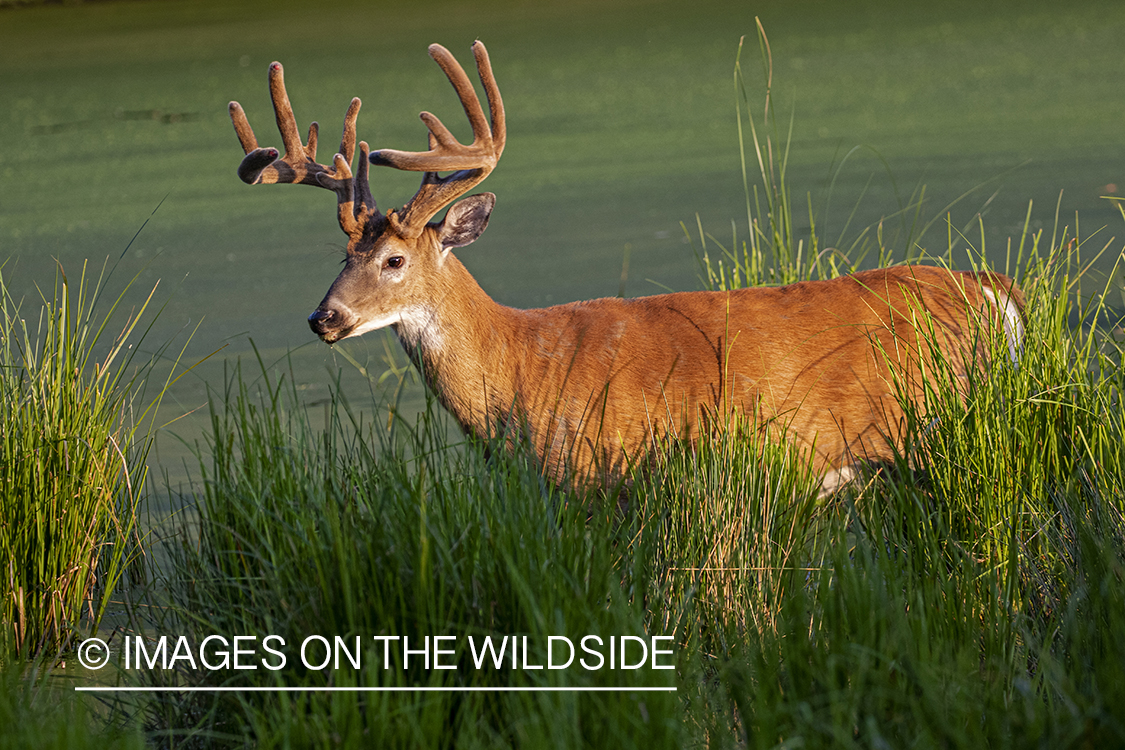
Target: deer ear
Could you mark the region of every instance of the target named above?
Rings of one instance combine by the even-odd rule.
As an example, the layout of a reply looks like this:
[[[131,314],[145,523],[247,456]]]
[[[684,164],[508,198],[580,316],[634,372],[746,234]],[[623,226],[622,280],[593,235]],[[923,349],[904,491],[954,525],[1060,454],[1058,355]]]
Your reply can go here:
[[[475,241],[485,230],[497,197],[491,193],[483,193],[468,197],[452,205],[438,228],[438,233],[444,252],[456,247],[463,247]]]

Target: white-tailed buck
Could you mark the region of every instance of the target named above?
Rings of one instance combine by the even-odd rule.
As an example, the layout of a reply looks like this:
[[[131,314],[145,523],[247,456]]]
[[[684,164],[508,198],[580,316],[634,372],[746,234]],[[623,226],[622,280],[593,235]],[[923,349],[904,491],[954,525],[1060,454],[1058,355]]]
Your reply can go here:
[[[466,72],[446,49],[435,44],[428,49],[454,86],[473,129],[473,143],[463,146],[432,113],[420,114],[429,132],[428,152],[374,151],[361,141],[357,172],[351,172],[360,99],[351,100],[338,153],[327,166],[316,162],[317,124],[310,126],[307,144],[302,144],[278,62],[269,67],[269,85],[285,152],[259,147],[241,106],[232,101],[229,112],[246,155],[237,172],[246,183],[301,183],[328,188],[337,194],[339,223],[348,237],[346,265],[308,321],[313,331],[328,344],[390,325],[435,394],[468,432],[480,435],[516,434],[531,442],[546,475],[557,482],[611,486],[654,446],[670,438],[691,440],[716,427],[715,418],[741,411],[759,424],[773,424],[809,454],[828,491],[850,475],[853,463],[889,460],[902,439],[904,416],[898,397],[920,399],[925,375],[936,356],[947,359],[961,377],[986,364],[982,333],[1003,330],[1013,359],[1020,347],[1022,298],[1011,279],[997,274],[956,272],[925,266],[894,267],[776,288],[754,288],[723,292],[684,292],[633,299],[601,299],[522,311],[499,305],[484,292],[451,251],[476,241],[487,225],[496,197],[487,192],[453,203],[493,171],[506,144],[504,108],[484,45],[478,42],[472,48],[491,114],[487,119]],[[424,173],[419,191],[404,207],[381,214],[369,192],[368,163]],[[443,220],[434,215],[452,203]]]

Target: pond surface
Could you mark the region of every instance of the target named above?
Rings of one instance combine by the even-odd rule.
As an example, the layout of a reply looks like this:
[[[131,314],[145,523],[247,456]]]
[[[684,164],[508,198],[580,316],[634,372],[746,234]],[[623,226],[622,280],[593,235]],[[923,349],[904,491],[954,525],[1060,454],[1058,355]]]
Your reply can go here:
[[[202,435],[209,385],[221,395],[224,369],[240,358],[254,372],[254,346],[267,366],[279,362],[313,404],[340,370],[347,388],[366,401],[367,383],[345,357],[314,340],[305,321],[336,275],[343,245],[331,194],[302,187],[242,185],[234,173],[242,155],[226,114],[229,99],[242,101],[263,145],[278,145],[266,84],[267,64],[281,59],[299,124],[320,120],[325,162],[351,96],[364,99],[357,132],[374,147],[422,148],[425,134],[416,113],[431,109],[463,139],[468,129],[452,91],[425,49],[439,40],[467,64],[472,40],[486,41],[506,103],[509,137],[503,161],[482,187],[499,195],[489,229],[479,242],[457,253],[486,290],[502,303],[526,308],[618,293],[627,250],[629,296],[699,288],[695,257],[680,225],[701,226],[721,239],[746,234],[746,205],[739,163],[733,69],[740,36],[748,37],[742,60],[756,113],[764,93],[754,20],[760,16],[773,46],[773,103],[786,131],[793,117],[787,179],[800,206],[810,196],[821,242],[842,247],[884,216],[889,238],[903,226],[898,209],[924,183],[923,220],[949,213],[952,226],[1003,270],[1009,236],[1018,235],[1033,200],[1032,227],[1052,230],[1058,203],[1061,222],[1072,225],[1078,211],[1083,237],[1105,226],[1089,247],[1121,235],[1122,216],[1105,196],[1125,192],[1121,45],[1125,5],[1119,2],[1005,3],[932,2],[923,10],[880,2],[491,2],[485,10],[446,3],[193,2],[109,2],[0,11],[0,258],[6,283],[35,303],[35,284],[50,288],[56,258],[72,278],[86,261],[118,260],[110,291],[138,276],[130,301],[158,284],[157,299],[165,306],[143,346],[151,350],[174,337],[188,365],[218,352],[172,387],[161,416],[166,421],[189,413],[164,430],[156,457],[174,483],[185,478],[186,447]],[[403,204],[417,187],[417,176],[374,169],[373,190],[383,209]],[[339,347],[378,376],[387,350],[402,355],[381,333]],[[939,221],[920,244],[941,252],[950,236]]]

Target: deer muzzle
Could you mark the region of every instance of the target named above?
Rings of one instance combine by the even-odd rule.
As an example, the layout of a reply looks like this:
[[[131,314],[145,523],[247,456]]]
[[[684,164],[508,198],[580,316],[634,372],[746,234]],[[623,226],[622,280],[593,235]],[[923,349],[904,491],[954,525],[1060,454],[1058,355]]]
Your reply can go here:
[[[308,316],[308,322],[311,329],[317,336],[327,343],[333,343],[341,338],[346,326],[341,315],[334,310],[321,307]]]

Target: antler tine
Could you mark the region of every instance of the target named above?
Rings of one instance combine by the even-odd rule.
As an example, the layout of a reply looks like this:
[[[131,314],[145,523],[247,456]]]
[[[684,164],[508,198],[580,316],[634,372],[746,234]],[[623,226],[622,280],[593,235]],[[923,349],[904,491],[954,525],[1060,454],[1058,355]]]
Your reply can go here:
[[[354,97],[351,102],[345,116],[345,121],[338,153],[343,154],[349,165],[353,160],[356,143],[356,122],[361,105],[361,101],[358,97]],[[315,149],[311,157],[315,159]]]
[[[429,131],[429,150],[425,152],[409,152],[387,149],[371,152],[370,159],[372,164],[404,170],[425,172],[420,189],[404,208],[391,214],[401,233],[406,237],[417,236],[434,214],[481,182],[495,167],[503,151],[506,134],[503,105],[484,45],[478,41],[472,46],[479,74],[489,103],[491,119],[486,119],[479,99],[467,75],[451,53],[439,44],[432,44],[429,49],[430,55],[440,66],[455,89],[472,127],[474,140],[467,146],[460,143],[435,115],[423,111],[420,116]],[[437,172],[458,170],[442,179]]]
[[[488,54],[484,45],[478,41],[472,47],[478,70],[489,104],[491,118],[490,127],[491,137],[497,161],[503,151],[506,141],[506,127],[503,103],[491,66]]]
[[[318,139],[318,123],[312,122],[308,132],[307,143],[302,144],[293,110],[285,88],[283,69],[280,63],[274,62],[269,66],[269,85],[277,126],[282,138],[285,153],[280,159],[276,148],[260,148],[242,107],[236,101],[229,104],[230,115],[240,142],[246,155],[238,169],[239,177],[249,184],[267,184],[284,183],[313,185],[331,190],[337,194],[339,219],[342,229],[352,237],[360,236],[367,221],[378,213],[367,182],[366,146],[364,152],[364,163],[360,168],[361,185],[357,187],[350,166],[354,156],[356,141],[356,123],[361,104],[360,98],[353,98],[346,113],[339,151],[333,158],[331,168],[316,162]],[[360,206],[354,201],[358,189]]]
[[[294,113],[285,89],[283,68],[280,63],[275,62],[270,65],[268,78],[271,97],[275,112],[275,117],[278,129],[281,134],[287,160],[294,155],[300,154],[311,160],[315,160],[316,131],[318,126],[314,122],[310,127],[310,134],[309,145],[313,147],[311,155],[302,145]]]
[[[231,101],[229,105],[229,113],[244,153],[248,154],[252,151],[258,149],[257,141],[243,109],[239,103],[235,101]]]
[[[369,179],[369,145],[362,140],[359,144],[360,152],[360,160],[357,167],[358,171],[354,180],[355,192],[354,214],[357,218],[370,217],[379,215],[375,201],[370,190]]]

